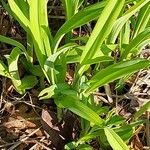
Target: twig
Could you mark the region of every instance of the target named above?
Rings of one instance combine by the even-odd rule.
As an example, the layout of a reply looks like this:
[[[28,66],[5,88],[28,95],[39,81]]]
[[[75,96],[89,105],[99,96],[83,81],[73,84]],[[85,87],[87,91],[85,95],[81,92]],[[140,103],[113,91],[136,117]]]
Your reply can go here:
[[[149,111],[146,111],[147,122],[146,123],[146,134],[147,146],[149,146],[150,148],[150,119],[149,121],[150,118]]]
[[[29,150],[35,150],[35,149],[38,145],[38,143],[36,143],[36,144],[32,146]],[[40,139],[40,143],[41,142],[46,138],[44,137]]]
[[[112,95],[111,91],[110,86],[111,85],[107,84],[104,86],[105,90],[108,100],[109,103],[113,103]]]
[[[44,148],[44,149],[49,150],[53,150],[49,148],[42,143],[37,141],[36,140],[37,144],[38,144]]]
[[[39,128],[35,130],[22,139],[19,140],[21,141],[19,141],[9,148],[8,150],[13,150],[17,148],[15,147],[18,147],[21,143],[26,141],[29,137],[33,135],[38,131],[39,131],[41,127],[39,127]]]
[[[57,19],[65,19],[65,16],[61,16],[49,15],[48,18]]]

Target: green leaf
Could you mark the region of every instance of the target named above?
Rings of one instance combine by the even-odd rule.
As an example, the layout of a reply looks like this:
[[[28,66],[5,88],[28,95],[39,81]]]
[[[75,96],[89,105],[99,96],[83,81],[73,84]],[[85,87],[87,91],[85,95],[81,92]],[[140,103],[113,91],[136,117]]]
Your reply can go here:
[[[78,3],[78,0],[74,1],[75,0],[62,0],[63,5],[65,9],[66,14],[65,12],[66,16],[66,20],[69,20],[75,13],[75,9],[77,4],[75,3]]]
[[[26,52],[26,50],[24,46],[20,43],[17,41],[5,36],[1,35],[0,36],[0,41],[4,43],[12,45],[19,48],[24,52]]]
[[[150,0],[140,0],[137,4],[131,7],[122,17],[117,20],[113,26],[113,28],[111,34],[110,34],[108,42],[111,43],[115,43],[117,37],[122,28],[125,24],[130,18],[130,17],[136,13],[138,11],[145,5],[150,1]]]
[[[100,48],[102,45],[104,41],[111,31],[112,28],[115,21],[119,15],[121,10],[122,10],[125,0],[113,0],[115,1],[109,0],[107,4],[101,14],[97,22],[89,39],[86,45],[81,57],[80,62],[82,64],[86,63],[87,60],[91,59]],[[104,53],[101,53],[101,57],[103,54]]]
[[[53,41],[52,37],[49,27],[48,21],[47,8],[47,2],[49,1],[45,0],[39,0],[38,2],[38,6],[39,8],[37,9],[41,10],[39,12],[39,23],[41,34],[45,48],[45,49],[47,56],[50,56],[52,52],[51,49],[52,39]]]
[[[142,8],[141,9],[139,12],[136,23],[134,31],[133,39],[134,38],[145,29],[147,25],[149,20],[150,20],[150,2],[147,4]]]
[[[39,96],[41,101],[43,99],[48,99],[52,97],[53,97],[59,93],[64,90],[68,90],[69,89],[69,85],[68,85],[64,83],[58,83],[60,84],[56,84],[49,86],[51,87],[46,88],[40,92]]]
[[[40,66],[41,65],[34,65],[30,62],[24,57],[21,58],[21,63],[22,63],[24,68],[26,68],[24,69],[32,74],[32,75],[41,77],[44,76],[44,75]]]
[[[108,121],[106,123],[107,126],[114,126],[115,125],[116,126],[121,124],[126,120],[121,116],[113,115],[115,116],[110,117]]]
[[[114,130],[121,138],[122,139],[125,141],[129,141],[130,139],[133,135],[133,129],[131,125],[124,125],[119,128],[115,128]]]
[[[17,47],[23,51],[26,56],[27,59],[30,60],[30,56],[27,52],[24,46],[19,42],[8,37],[6,37],[2,35],[0,35],[0,40],[1,42],[9,44],[13,46]]]
[[[93,150],[93,149],[90,145],[84,144],[79,145],[76,149],[77,150]]]
[[[142,59],[134,59],[136,60],[132,60],[118,63],[111,65],[104,69],[99,72],[90,79],[92,80],[90,80],[86,83],[90,85],[89,86],[86,91],[86,93],[89,93],[93,91],[97,88],[102,86],[108,83],[120,78],[129,74],[134,73],[139,70],[147,67],[150,65],[150,61]]]
[[[94,64],[102,62],[110,61],[114,61],[114,59],[112,57],[108,56],[101,56],[99,57],[93,58],[86,61],[87,62],[83,64],[85,65]]]
[[[65,57],[63,57],[66,52],[71,50],[73,48],[77,47],[77,44],[71,43],[69,43],[65,45],[61,47],[60,47],[58,52],[56,52],[47,58],[44,65],[44,68],[49,78],[54,77],[52,80],[54,83],[54,79],[56,82],[56,76],[55,75],[59,73],[61,74],[61,77],[59,78],[57,78],[59,80],[61,78],[63,78],[63,80],[64,80],[66,73],[66,62],[67,64]],[[61,65],[62,67],[60,71],[59,72],[56,68],[56,65]],[[59,59],[56,63],[56,61],[59,57]]]
[[[30,20],[30,30],[32,34],[35,50],[36,55],[41,66],[43,68],[46,58],[46,52],[44,48],[44,45],[41,34],[40,25],[41,23],[39,19],[40,19],[39,16],[39,1],[37,0],[28,0],[29,8],[30,12],[29,10]]]
[[[74,48],[67,52],[65,59],[66,57],[66,64],[72,63],[76,63],[80,61],[80,57],[82,53],[83,49],[82,51],[81,47],[74,47]]]
[[[11,79],[17,91],[21,94],[25,93],[24,92],[24,88],[23,91],[21,88],[20,90],[21,83],[20,76],[18,70],[18,61],[19,57],[22,53],[22,51],[17,47],[15,47],[12,51],[10,55],[5,55],[6,59],[7,57],[8,67]]]
[[[149,111],[150,111],[150,101],[145,104],[134,114],[134,118],[135,120],[139,118],[144,112]]]
[[[20,88],[23,90],[28,89],[32,89],[38,82],[38,81],[36,77],[36,76],[29,75],[24,77],[21,79],[21,84]]]
[[[74,99],[73,97],[67,96],[63,95],[65,96],[57,97],[59,98],[55,99],[55,101],[58,107],[70,109],[69,110],[81,117],[97,125],[101,126],[103,124],[103,120],[99,117],[99,115],[94,112],[95,111],[91,109],[80,101],[78,98]]]
[[[76,148],[77,146],[75,142],[71,142],[67,144],[66,144],[64,148],[66,150],[71,150]]]
[[[6,65],[0,60],[0,75],[7,77],[10,77],[8,69]]]
[[[97,3],[87,7],[80,11],[69,19],[69,20],[66,21],[58,31],[54,38],[53,48],[56,49],[53,51],[56,51],[59,44],[59,43],[65,34],[72,30],[85,24],[93,20],[98,17],[102,10],[105,5],[106,2],[100,2],[98,3]]]
[[[114,150],[129,150],[129,148],[127,146],[119,136],[111,129],[106,127],[105,129],[104,127],[104,131],[106,136],[109,143],[113,149]]]
[[[14,13],[12,15],[14,16],[24,29],[25,31],[29,32],[28,26],[29,28],[29,22],[28,17],[27,19],[28,14],[24,14],[28,12],[21,10],[21,7],[23,6],[20,6],[18,2],[18,0],[8,0],[9,5],[11,9],[11,11]],[[21,5],[24,5],[25,8],[26,6],[24,4],[25,3],[21,3]]]
[[[124,44],[129,44],[130,36],[130,21],[127,21],[125,25],[122,29],[121,33],[120,34],[120,47],[123,48],[121,46]]]
[[[142,32],[135,37],[129,44],[128,46],[127,44],[127,46],[123,52],[121,56],[122,59],[125,59],[129,53],[131,53],[137,48],[141,45],[146,41],[150,39],[150,27],[148,28],[147,28]],[[138,53],[138,52],[139,51],[135,52]]]
[[[79,143],[87,142],[93,139],[94,138],[96,138],[100,136],[101,134],[102,136],[103,129],[98,127],[96,128],[99,128],[95,130],[97,131],[90,131],[90,132],[79,139],[78,142]],[[93,126],[92,130],[94,128]]]

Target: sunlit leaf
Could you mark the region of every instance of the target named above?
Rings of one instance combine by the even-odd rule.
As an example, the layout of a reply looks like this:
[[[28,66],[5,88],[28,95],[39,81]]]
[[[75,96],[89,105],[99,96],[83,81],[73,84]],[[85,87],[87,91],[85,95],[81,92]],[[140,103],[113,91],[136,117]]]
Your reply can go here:
[[[104,127],[105,134],[109,143],[113,149],[114,150],[129,150],[129,149],[125,143],[123,141],[112,129],[106,127],[105,129]]]
[[[81,117],[82,117],[87,120],[97,125],[100,125],[101,126],[103,122],[103,121],[99,116],[99,115],[94,112],[95,111],[91,109],[87,106],[81,102],[80,101],[80,100],[72,98],[74,97],[69,96],[61,96],[63,97],[58,97],[60,98],[55,100],[58,107],[65,108],[69,109],[71,111]]]
[[[137,119],[144,113],[147,111],[150,111],[150,102],[148,102],[142,106],[134,115],[134,119],[136,120]]]
[[[86,91],[86,93],[92,92],[93,91],[97,88],[102,86],[108,83],[120,78],[129,74],[134,73],[139,70],[147,67],[150,65],[150,61],[142,59],[134,59],[136,60],[132,60],[118,63],[111,65],[108,67],[107,67],[99,72],[91,78],[92,79],[88,81],[89,87]]]

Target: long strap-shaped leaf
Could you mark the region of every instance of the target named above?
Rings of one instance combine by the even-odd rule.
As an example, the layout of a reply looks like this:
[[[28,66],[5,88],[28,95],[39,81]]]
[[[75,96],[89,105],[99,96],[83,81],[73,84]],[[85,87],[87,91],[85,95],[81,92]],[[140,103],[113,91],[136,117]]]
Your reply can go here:
[[[134,118],[135,120],[139,118],[144,112],[149,111],[150,111],[150,101],[149,101],[141,107],[134,115]]]
[[[0,75],[3,76],[10,78],[10,75],[7,67],[0,59]]]
[[[107,2],[101,2],[97,3],[87,7],[80,11],[76,14],[73,16],[63,24],[61,28],[60,28],[55,36],[53,45],[54,51],[56,51],[60,41],[63,37],[65,34],[74,29],[83,25],[92,20],[93,20],[98,17],[104,7],[106,3]]]
[[[144,6],[140,11],[138,16],[136,24],[133,38],[134,38],[145,29],[147,25],[149,20],[150,20],[150,2]]]
[[[19,49],[23,51],[26,56],[27,60],[30,60],[30,55],[29,54],[26,50],[24,46],[19,42],[15,40],[8,37],[6,37],[2,35],[0,35],[0,41],[4,43],[6,43],[19,48]]]
[[[35,52],[39,62],[42,67],[44,66],[44,63],[46,59],[46,54],[43,43],[40,30],[39,16],[38,12],[39,14],[39,4],[38,0],[28,0],[29,6],[30,12],[29,10],[30,16],[30,29],[32,33],[33,41],[34,39]]]
[[[119,15],[121,10],[122,10],[125,0],[109,0],[107,4],[99,18],[93,31],[88,41],[82,54],[80,62],[81,64],[85,63],[88,59],[91,59],[96,52],[97,51],[99,50],[106,37],[108,36],[111,31],[113,25],[115,21]]]
[[[25,93],[24,92],[24,90],[20,89],[19,86],[21,86],[21,82],[18,70],[18,61],[20,54],[21,56],[22,51],[17,47],[15,47],[12,51],[10,55],[6,55],[7,60],[8,64],[9,74],[10,72],[10,77],[17,91],[21,94]]]
[[[137,47],[142,44],[144,42],[149,39],[150,41],[150,27],[148,28],[147,28],[142,32],[135,37],[125,49],[121,55],[121,59],[125,59],[130,52],[132,52],[135,48],[139,48]]]
[[[17,41],[5,36],[1,35],[0,36],[0,41],[4,43],[11,44],[9,45],[15,46],[19,48],[24,52],[26,52],[26,50],[24,46],[20,43]]]
[[[102,126],[103,122],[103,121],[99,116],[99,115],[94,112],[94,111],[87,106],[81,102],[80,101],[79,99],[75,99],[70,96],[66,96],[62,96],[64,97],[60,97],[60,99],[56,99],[55,101],[56,101],[57,106],[66,108],[73,112],[74,113],[93,123],[97,125]],[[69,93],[70,91],[68,90],[65,92],[68,93],[68,94],[69,95]]]
[[[92,92],[93,91],[97,88],[102,86],[108,83],[120,78],[124,76],[135,72],[139,70],[149,66],[150,65],[150,61],[142,59],[138,59],[134,60],[122,62],[115,64],[112,65],[104,69],[99,72],[94,76],[93,76],[91,80],[88,81],[89,87],[88,89],[87,87],[86,93]]]
[[[111,129],[106,127],[105,129],[104,127],[104,131],[106,136],[109,143],[113,149],[114,150],[129,150],[128,146],[124,143],[122,139]]]
[[[52,37],[51,33],[49,29],[48,19],[47,10],[47,0],[41,0],[37,1],[40,3],[38,5],[39,9],[39,13],[38,11],[39,15],[39,22],[40,28],[42,32],[41,33],[42,38],[44,43],[45,49],[47,56],[50,56],[52,52],[51,51]]]
[[[62,0],[62,2],[64,6],[66,14],[66,20],[68,20],[74,15],[75,9],[75,5],[74,0]]]
[[[135,5],[130,8],[122,17],[117,20],[113,26],[113,29],[110,35],[108,42],[113,43],[115,43],[115,41],[119,33],[124,25],[129,19],[132,15],[133,15],[145,5],[150,2],[150,0],[142,0]]]
[[[19,20],[18,21],[27,33],[28,31],[29,33],[29,22],[28,17],[27,19],[28,14],[24,14],[26,12],[24,10],[24,13],[23,12],[20,7],[19,5],[18,7],[18,1],[16,0],[8,0],[8,2],[12,12],[13,12],[13,17],[14,15],[15,19]],[[22,4],[24,4],[23,2]]]

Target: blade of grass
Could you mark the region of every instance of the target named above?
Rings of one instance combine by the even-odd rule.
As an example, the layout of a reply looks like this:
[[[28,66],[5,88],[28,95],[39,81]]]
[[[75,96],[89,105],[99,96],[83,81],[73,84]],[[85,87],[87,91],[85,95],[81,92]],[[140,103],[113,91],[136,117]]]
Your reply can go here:
[[[0,36],[0,41],[4,43],[9,44],[13,46],[15,46],[22,50],[26,56],[26,58],[30,61],[31,61],[31,57],[29,53],[28,53],[23,45],[19,42],[8,37],[1,35]]]
[[[135,5],[130,8],[122,17],[117,20],[113,26],[113,28],[108,40],[109,43],[115,43],[116,39],[118,35],[125,23],[129,20],[132,15],[133,15],[138,11],[144,6],[150,2],[150,0],[142,0],[140,1]]]
[[[7,59],[8,64],[8,68],[10,75],[12,81],[17,91],[21,94],[22,94],[26,91],[23,89],[23,90],[18,87],[21,86],[21,82],[18,70],[18,62],[19,56],[20,56],[22,52],[21,51],[18,47],[15,47],[12,51],[10,55],[5,55],[5,56]]]
[[[66,14],[65,12],[66,16],[66,20],[68,20],[73,16],[75,11],[75,7],[74,0],[62,0],[63,5],[65,9]]]
[[[6,77],[10,78],[10,75],[7,67],[0,59],[0,75]]]
[[[99,18],[97,22],[89,39],[82,54],[80,62],[81,64],[86,63],[87,60],[92,58],[95,53],[99,50],[106,37],[108,36],[111,31],[113,25],[118,16],[119,16],[120,12],[122,9],[125,1],[123,0],[115,0],[113,1],[109,0],[107,4]]]
[[[112,129],[108,128],[104,128],[104,131],[106,136],[109,143],[113,149],[114,150],[129,150],[128,146],[123,142],[123,141]]]
[[[99,55],[103,56],[104,55],[102,51],[99,51],[103,43],[106,38],[110,33],[112,28],[115,21],[119,15],[124,5],[124,2],[126,1],[122,0],[121,1],[117,0],[113,1],[109,0],[103,11],[100,16],[97,22],[89,39],[81,56],[80,62],[81,66],[76,75],[76,77],[74,82],[75,84],[80,77],[89,67],[88,65],[83,65],[92,58],[98,51],[102,54]]]
[[[1,42],[15,46],[19,48],[24,52],[26,52],[26,50],[24,46],[19,42],[8,37],[1,35],[0,36],[0,40]]]
[[[45,60],[46,60],[46,54],[42,40],[40,30],[39,17],[38,12],[39,14],[39,5],[38,0],[28,0],[30,12],[30,29],[32,33],[33,41],[34,39],[35,52],[39,62],[42,68],[43,68]]]
[[[147,25],[149,20],[150,20],[150,2],[148,3],[142,8],[141,9],[138,15],[135,28],[134,31],[134,33],[133,38],[134,38],[145,29]]]
[[[149,39],[150,39],[150,27],[148,28],[147,28],[133,39],[130,43],[125,49],[122,53],[121,56],[122,61],[124,59],[125,59],[130,52],[133,52],[134,49],[139,47],[141,44]]]
[[[134,120],[136,120],[142,115],[143,115],[144,112],[149,111],[150,111],[150,101],[148,102],[141,107],[134,115]]]
[[[103,120],[100,118],[98,114],[97,114],[91,109],[77,99],[75,99],[70,96],[62,96],[64,97],[60,97],[60,99],[56,99],[56,102],[57,106],[63,108],[61,107],[66,108],[68,109],[74,113],[95,124],[101,126],[103,124]],[[69,95],[69,90],[68,93]]]
[[[47,7],[47,0],[39,0],[38,6],[39,8],[37,9],[41,10],[39,12],[39,23],[42,37],[43,41],[47,56],[50,56],[52,52],[51,49],[52,39],[53,41],[52,37],[49,27],[48,22]]]
[[[52,48],[53,46],[54,52],[57,51],[57,48],[60,42],[64,35],[70,31],[87,23],[90,21],[91,21],[97,18],[101,12],[104,7],[106,3],[107,2],[99,2],[99,3],[89,6],[80,11],[69,19],[69,20],[66,21],[58,31],[54,38],[54,42]]]
[[[29,19],[29,7],[27,1],[23,0],[15,0],[16,4],[17,4],[24,15],[25,17]]]
[[[88,85],[89,83],[89,86],[86,91],[87,94],[91,94],[89,93],[92,92],[97,89],[97,88],[102,86],[108,83],[120,78],[129,74],[134,73],[139,70],[147,67],[150,65],[150,61],[142,59],[136,59],[134,60],[133,60],[122,62],[115,64],[111,65],[108,67],[102,70],[92,77],[87,83]]]
[[[20,8],[22,7],[17,5],[17,0],[8,0],[8,2],[12,12],[13,12],[13,15],[18,22],[19,22],[26,32],[29,32],[29,21],[27,17],[27,14],[24,14],[22,10]]]
[[[34,44],[34,45],[36,56],[41,67],[49,83],[53,82],[54,83],[52,79],[50,79],[54,77],[53,76],[50,78],[44,69],[44,65],[47,57],[47,53],[45,49],[41,34],[39,18],[39,1],[37,0],[28,0],[29,7],[30,11],[29,10],[30,20],[30,29],[31,31]],[[43,19],[42,17],[41,21]],[[47,40],[46,43],[48,42]]]

